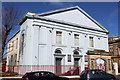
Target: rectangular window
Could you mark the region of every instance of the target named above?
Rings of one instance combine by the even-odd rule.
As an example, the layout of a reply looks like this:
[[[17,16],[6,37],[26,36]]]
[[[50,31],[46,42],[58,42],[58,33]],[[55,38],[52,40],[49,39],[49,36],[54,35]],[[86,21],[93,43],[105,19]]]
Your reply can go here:
[[[12,41],[12,52],[14,48],[14,41]]]
[[[88,57],[89,56],[85,55],[85,62],[88,62]]]
[[[58,44],[62,44],[62,32],[58,31],[56,31],[56,43]]]
[[[11,65],[11,56],[9,57],[9,61],[8,65]]]
[[[93,37],[89,37],[90,47],[94,47],[94,42]]]
[[[77,46],[79,45],[79,35],[78,34],[74,34],[74,45]]]
[[[14,65],[16,65],[17,59],[17,54],[15,54],[14,57]]]
[[[10,53],[11,49],[11,44],[9,44],[8,50]]]
[[[11,55],[11,62],[10,62],[12,66],[13,64],[13,55]]]
[[[18,46],[18,37],[16,40],[16,50]]]
[[[118,53],[120,57],[120,48],[118,48]]]
[[[22,55],[23,55],[24,47],[24,34],[22,34],[21,46],[22,50],[20,51],[22,51]]]
[[[71,62],[71,55],[68,55],[68,62]]]

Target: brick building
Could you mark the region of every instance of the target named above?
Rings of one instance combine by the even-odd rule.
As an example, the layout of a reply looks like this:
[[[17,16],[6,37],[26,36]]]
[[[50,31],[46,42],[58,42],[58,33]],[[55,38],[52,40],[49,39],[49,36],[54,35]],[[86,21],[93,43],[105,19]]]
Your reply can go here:
[[[109,51],[112,55],[112,59],[113,63],[117,63],[118,67],[118,71],[120,74],[120,36],[112,36],[114,37],[109,37]]]

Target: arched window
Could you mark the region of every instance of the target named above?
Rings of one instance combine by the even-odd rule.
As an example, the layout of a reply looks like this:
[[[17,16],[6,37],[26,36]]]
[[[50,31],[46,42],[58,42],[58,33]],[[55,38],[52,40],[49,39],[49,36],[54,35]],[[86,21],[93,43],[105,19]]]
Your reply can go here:
[[[55,52],[57,54],[62,54],[61,50],[60,49],[56,49]]]
[[[103,59],[99,58],[96,60],[96,62],[99,66],[99,64],[103,64],[104,66],[105,61]]]
[[[79,52],[78,51],[74,51],[75,56],[76,55],[79,55]]]

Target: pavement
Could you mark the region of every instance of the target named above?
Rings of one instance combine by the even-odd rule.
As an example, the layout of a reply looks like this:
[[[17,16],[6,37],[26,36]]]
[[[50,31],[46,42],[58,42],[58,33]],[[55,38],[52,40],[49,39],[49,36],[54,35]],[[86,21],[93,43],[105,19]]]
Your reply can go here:
[[[120,75],[116,75],[116,78],[119,80],[120,80]]]
[[[22,80],[22,77],[0,77],[0,80]],[[79,76],[63,76],[69,78],[71,80],[79,80]]]
[[[71,80],[79,80],[80,76],[63,76],[69,78]]]
[[[0,77],[0,80],[23,80],[21,78],[23,77]],[[69,78],[71,80],[79,80],[80,77],[78,76],[63,76]],[[120,75],[116,75],[117,79],[120,80]]]
[[[1,78],[0,80],[23,80],[20,78]],[[79,80],[79,78],[70,78],[70,80]]]

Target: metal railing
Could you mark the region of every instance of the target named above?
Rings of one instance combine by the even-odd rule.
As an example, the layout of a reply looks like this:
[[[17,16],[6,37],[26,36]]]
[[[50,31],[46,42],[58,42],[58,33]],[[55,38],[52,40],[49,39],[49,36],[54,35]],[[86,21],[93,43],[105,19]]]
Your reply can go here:
[[[27,72],[42,71],[47,71],[52,72],[58,75],[62,75],[68,73],[70,75],[79,75],[81,69],[80,66],[70,65],[6,65],[5,67],[7,68],[3,68],[7,71],[5,72],[14,73],[18,73],[19,76],[22,76]]]

